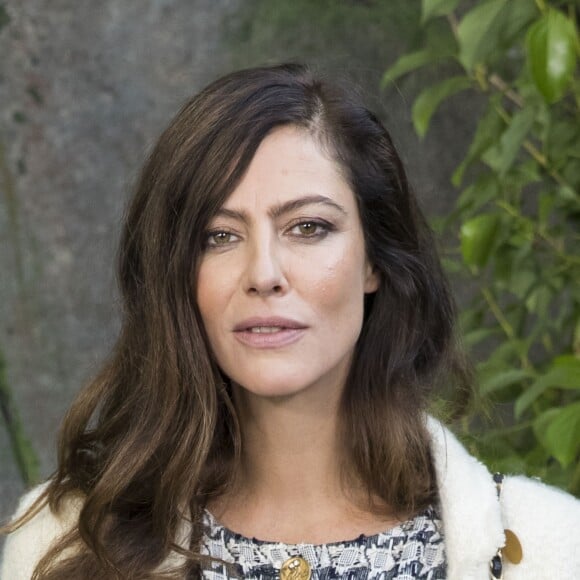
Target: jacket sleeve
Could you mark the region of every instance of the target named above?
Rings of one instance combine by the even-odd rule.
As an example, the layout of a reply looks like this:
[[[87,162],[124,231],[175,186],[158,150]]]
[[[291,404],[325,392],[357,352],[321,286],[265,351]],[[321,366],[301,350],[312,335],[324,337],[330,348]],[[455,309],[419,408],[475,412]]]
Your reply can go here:
[[[0,565],[0,580],[30,580],[37,564],[42,557],[59,537],[69,530],[76,520],[77,512],[69,502],[62,515],[57,516],[46,506],[28,522],[7,536]],[[44,483],[32,489],[22,497],[14,517],[18,517],[24,513],[44,491],[48,484]]]
[[[580,501],[572,496],[560,490],[544,484],[539,481],[521,476],[513,476],[505,479],[501,495],[502,517],[505,528],[513,531],[519,539],[522,547],[523,555],[521,563],[515,565],[504,559],[504,579],[509,580],[542,580],[546,579],[563,580],[580,579],[580,553],[578,535],[580,527]]]

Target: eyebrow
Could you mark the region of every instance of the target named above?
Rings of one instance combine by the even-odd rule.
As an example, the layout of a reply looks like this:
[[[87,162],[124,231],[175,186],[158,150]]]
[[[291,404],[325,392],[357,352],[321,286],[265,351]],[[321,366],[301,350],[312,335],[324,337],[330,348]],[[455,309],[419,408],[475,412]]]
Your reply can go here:
[[[285,214],[307,205],[316,204],[321,204],[329,206],[341,212],[342,214],[347,215],[346,211],[343,207],[326,196],[322,195],[306,195],[306,196],[295,199],[273,206],[268,212],[269,216],[275,219]],[[250,221],[248,213],[242,210],[236,210],[224,208],[220,208],[214,215],[228,217],[239,220],[247,224]]]

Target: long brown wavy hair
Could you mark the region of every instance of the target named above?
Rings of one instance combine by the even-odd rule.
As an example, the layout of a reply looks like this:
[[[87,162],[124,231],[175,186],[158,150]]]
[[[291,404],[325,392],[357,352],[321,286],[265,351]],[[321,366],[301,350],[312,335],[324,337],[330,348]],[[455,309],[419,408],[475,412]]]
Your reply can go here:
[[[455,308],[436,253],[434,240],[409,186],[402,163],[383,124],[361,101],[359,91],[299,63],[240,70],[216,80],[187,102],[162,134],[146,162],[126,214],[118,258],[118,273],[123,309],[122,330],[114,348],[98,375],[80,392],[65,418],[59,441],[58,467],[38,501],[10,529],[26,525],[42,509],[67,510],[72,498],[80,498],[75,524],[40,561],[33,576],[37,580],[110,578],[140,579],[196,577],[206,563],[199,550],[204,505],[229,488],[243,444],[228,382],[213,358],[195,299],[197,270],[207,224],[239,182],[263,138],[277,126],[294,125],[308,132],[334,158],[356,196],[369,259],[381,276],[379,291],[365,297],[364,322],[342,398],[341,415],[346,463],[369,493],[401,513],[414,513],[434,500],[437,493],[424,417],[431,394],[443,384],[468,389],[471,375],[454,339]]]

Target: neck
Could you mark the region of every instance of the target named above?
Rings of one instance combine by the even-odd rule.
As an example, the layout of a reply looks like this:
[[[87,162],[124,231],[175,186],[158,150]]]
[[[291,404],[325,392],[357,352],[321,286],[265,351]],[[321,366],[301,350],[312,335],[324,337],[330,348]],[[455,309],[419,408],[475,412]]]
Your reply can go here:
[[[350,480],[344,481],[342,475],[343,452],[340,447],[340,436],[338,416],[340,393],[337,389],[318,393],[313,390],[284,398],[260,397],[234,385],[234,399],[239,418],[243,441],[241,463],[230,491],[212,502],[209,508],[225,526],[249,537],[292,543],[326,543],[378,532],[387,528],[394,520],[381,509],[380,514],[372,514],[363,505],[367,505],[368,497],[358,484]]]
[[[242,432],[243,450],[241,467],[238,479],[241,489],[248,495],[261,498],[261,503],[274,504],[279,506],[317,504],[325,497],[335,497],[341,493],[341,467],[342,455],[339,446],[338,417],[339,396],[335,394],[310,392],[282,398],[259,397],[237,387],[235,396]]]

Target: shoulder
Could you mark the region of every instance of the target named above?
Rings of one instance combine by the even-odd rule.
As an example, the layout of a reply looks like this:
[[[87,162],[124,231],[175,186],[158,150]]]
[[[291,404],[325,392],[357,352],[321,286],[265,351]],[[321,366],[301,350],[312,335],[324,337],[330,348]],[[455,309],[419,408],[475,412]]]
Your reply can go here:
[[[468,452],[455,435],[441,423],[429,417],[427,423],[431,441],[431,449],[437,481],[445,538],[450,580],[471,580],[487,578],[489,561],[505,541],[505,529],[511,529],[520,540],[523,550],[523,560],[517,565],[506,563],[504,578],[508,580],[538,580],[546,578],[561,580],[580,578],[580,554],[576,532],[580,527],[580,501],[569,494],[533,479],[518,475],[505,477],[500,502],[497,498],[495,484],[487,467]]]
[[[580,578],[580,551],[578,547],[577,531],[580,527],[580,501],[572,496],[556,488],[544,484],[537,480],[519,476],[505,477],[501,495],[501,506],[502,518],[505,528],[513,531],[520,540],[524,552],[522,562],[517,566],[518,578]],[[517,568],[507,563],[506,568],[506,577],[510,578],[507,573],[512,568]]]
[[[58,514],[53,513],[47,505],[43,506],[37,514],[7,537],[0,566],[0,577],[12,580],[29,580],[38,562],[56,540],[74,526],[77,520],[81,504],[80,500],[67,500]],[[32,489],[22,497],[15,514],[13,520],[24,514],[45,491],[48,484],[44,483]]]

